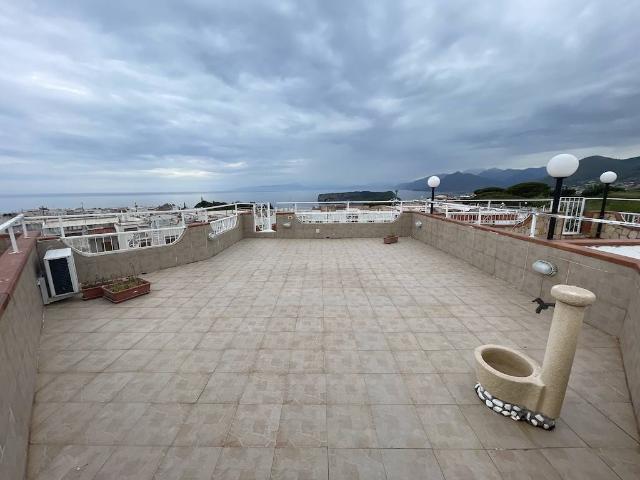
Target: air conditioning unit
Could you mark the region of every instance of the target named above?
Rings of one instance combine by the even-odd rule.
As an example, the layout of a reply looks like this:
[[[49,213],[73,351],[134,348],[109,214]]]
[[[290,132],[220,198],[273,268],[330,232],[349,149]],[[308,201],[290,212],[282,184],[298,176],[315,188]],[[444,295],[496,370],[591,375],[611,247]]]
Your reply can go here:
[[[62,249],[56,249],[48,250],[44,257],[44,263],[50,300],[58,300],[72,295],[79,292],[79,288],[76,270],[73,255],[71,248],[64,248]]]

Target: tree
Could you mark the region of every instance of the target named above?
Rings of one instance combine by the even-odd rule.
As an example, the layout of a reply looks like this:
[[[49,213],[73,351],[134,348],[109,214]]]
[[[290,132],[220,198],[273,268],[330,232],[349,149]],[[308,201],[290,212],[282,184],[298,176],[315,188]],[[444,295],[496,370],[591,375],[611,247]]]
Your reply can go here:
[[[498,187],[485,187],[487,188],[483,188],[475,190],[474,193],[476,195],[481,195],[487,193],[500,192],[504,192],[505,190],[504,188]]]
[[[526,198],[545,197],[549,196],[551,193],[551,187],[545,183],[539,182],[524,182],[507,187],[506,192],[514,196]]]

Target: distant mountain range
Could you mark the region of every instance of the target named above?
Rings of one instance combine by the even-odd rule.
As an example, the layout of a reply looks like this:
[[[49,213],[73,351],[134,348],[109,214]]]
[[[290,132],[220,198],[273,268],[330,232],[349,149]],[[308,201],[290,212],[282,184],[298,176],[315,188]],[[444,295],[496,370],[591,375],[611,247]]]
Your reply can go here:
[[[444,193],[471,193],[475,190],[487,187],[507,187],[519,183],[533,181],[543,182],[552,184],[554,180],[547,174],[545,166],[521,169],[503,169],[493,168],[484,170],[460,171],[448,174],[440,174],[441,182],[438,191]],[[634,157],[626,159],[617,159],[601,156],[591,156],[580,159],[580,165],[577,172],[566,180],[565,184],[571,186],[581,186],[591,182],[597,182],[602,172],[609,170],[615,171],[618,175],[618,182],[640,181],[640,157]],[[413,181],[399,184],[397,188],[401,190],[427,191],[427,176]]]

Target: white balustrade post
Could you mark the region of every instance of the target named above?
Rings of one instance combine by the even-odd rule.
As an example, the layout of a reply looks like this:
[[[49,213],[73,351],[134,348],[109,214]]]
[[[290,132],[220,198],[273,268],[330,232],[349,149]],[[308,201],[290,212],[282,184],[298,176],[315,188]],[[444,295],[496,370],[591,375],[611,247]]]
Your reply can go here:
[[[491,200],[488,200],[487,208],[490,209],[491,207]]]
[[[350,203],[348,200],[346,206],[346,211],[349,212],[350,207]]]
[[[481,224],[481,215],[482,215],[481,211],[481,207],[478,207],[478,211],[477,224]]]
[[[530,233],[529,236],[533,238],[535,237],[536,233],[537,218],[537,214],[535,213],[532,214],[530,229]]]
[[[184,212],[181,212],[181,222],[183,227],[187,226],[186,225],[185,221],[185,217]]]
[[[447,204],[445,204],[445,218],[450,218],[449,211],[449,205]]]
[[[8,231],[13,252],[11,253],[19,253],[19,251],[16,240],[15,235],[13,230],[13,226],[9,226]]]
[[[234,204],[235,208],[235,214],[237,217],[238,213],[238,204],[236,204],[238,203]]]
[[[62,238],[66,238],[65,237],[64,227],[62,221],[62,217],[59,216],[58,218],[60,231],[60,235]]]
[[[294,203],[294,207],[293,209],[294,213],[297,213],[297,203]]]
[[[270,206],[271,207],[270,203],[271,202],[267,203],[267,212],[268,226],[268,230],[271,231],[272,227],[271,210]]]
[[[22,233],[24,238],[28,238],[28,231],[26,223],[23,216],[22,223]]]

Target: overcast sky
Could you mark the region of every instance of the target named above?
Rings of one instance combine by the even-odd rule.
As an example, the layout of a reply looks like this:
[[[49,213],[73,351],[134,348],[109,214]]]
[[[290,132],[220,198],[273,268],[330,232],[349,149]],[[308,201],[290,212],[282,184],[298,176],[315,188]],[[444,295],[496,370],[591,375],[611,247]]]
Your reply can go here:
[[[492,1],[395,1],[347,0],[290,1],[272,0],[251,2],[200,0],[54,1],[0,0],[0,188],[1,192],[185,191],[287,183],[346,185],[403,181],[430,174],[481,167],[519,167],[543,165],[554,153],[601,154],[622,157],[640,154],[640,8],[637,1],[517,0]]]

